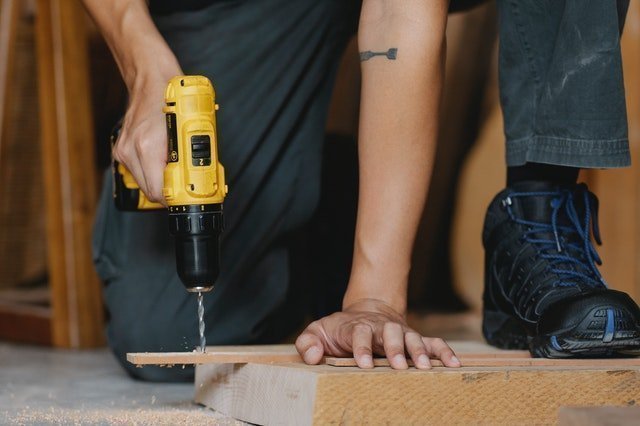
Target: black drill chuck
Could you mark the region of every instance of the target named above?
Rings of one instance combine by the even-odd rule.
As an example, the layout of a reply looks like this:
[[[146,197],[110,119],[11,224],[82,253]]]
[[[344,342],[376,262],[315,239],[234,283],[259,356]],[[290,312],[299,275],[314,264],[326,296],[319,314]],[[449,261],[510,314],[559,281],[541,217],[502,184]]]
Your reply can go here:
[[[171,235],[175,237],[176,262],[177,272],[182,282],[189,292],[201,292],[210,291],[219,274],[219,238],[224,226],[223,221],[222,204],[169,206],[169,226]]]

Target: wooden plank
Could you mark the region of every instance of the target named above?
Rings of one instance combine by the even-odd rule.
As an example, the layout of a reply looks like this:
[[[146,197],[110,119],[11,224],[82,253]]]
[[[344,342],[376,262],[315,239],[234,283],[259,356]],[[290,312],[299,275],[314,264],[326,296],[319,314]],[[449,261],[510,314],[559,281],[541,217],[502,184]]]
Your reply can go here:
[[[425,371],[414,369],[398,371],[383,367],[370,370],[362,370],[350,367],[312,366],[301,364],[205,364],[196,366],[195,401],[234,418],[257,424],[382,424],[393,425],[424,424],[551,424],[556,422],[559,406],[627,405],[640,399],[640,367],[574,367],[570,369],[554,367],[467,367],[456,369],[435,368]]]
[[[586,170],[583,175],[592,190],[599,198],[600,213],[599,214],[603,245],[598,248],[603,260],[602,271],[604,277],[612,288],[627,292],[636,302],[640,302],[640,263],[638,257],[640,250],[640,228],[638,220],[640,216],[640,170],[638,166],[640,159],[640,3],[631,1],[621,42],[628,122],[629,126],[629,140],[632,163],[631,168],[601,170],[595,169]]]
[[[51,324],[51,310],[46,307],[23,304],[13,302],[9,303],[0,301],[0,339],[16,342],[35,344],[50,345],[52,342],[50,330]]]
[[[446,64],[437,149],[433,163],[434,167],[429,186],[428,197],[415,241],[409,280],[409,302],[421,307],[428,304],[437,309],[441,303],[452,303],[455,299],[453,293],[458,293],[452,286],[458,278],[451,275],[453,251],[451,235],[454,225],[452,215],[458,194],[460,173],[479,130],[482,119],[483,92],[491,69],[497,33],[497,18],[495,2],[485,2],[485,4],[463,13],[449,14],[446,32]],[[492,165],[487,169],[494,169],[503,159],[494,151]],[[473,206],[471,214],[481,218],[484,206]],[[479,233],[467,235],[467,240],[479,245]],[[474,188],[479,189],[478,183],[484,179],[476,179]],[[476,306],[465,300],[471,308]],[[479,287],[476,278],[473,285]],[[492,174],[493,170],[484,170]]]
[[[164,366],[223,363],[260,363],[264,364],[283,363],[303,363],[301,358],[293,345],[271,345],[267,346],[216,346],[208,347],[206,353],[196,352],[185,352],[131,353],[127,354],[127,360],[131,363],[137,365],[160,365]],[[457,353],[462,365],[466,367],[534,367],[548,366],[557,367],[605,367],[640,366],[640,358],[594,359],[561,359],[531,358],[529,351],[505,351],[497,350],[482,352],[472,352],[462,349],[463,345],[459,342],[452,342],[453,347],[462,347]],[[328,366],[343,367],[357,367],[355,359],[351,357],[326,357],[324,361]],[[374,367],[389,367],[389,361],[385,358],[374,358]],[[442,362],[435,359],[431,361],[433,367],[443,367]],[[485,344],[479,344],[478,348],[485,348]]]
[[[16,0],[0,0],[0,101],[0,158],[2,158],[4,141],[7,133],[6,130],[9,116],[8,111],[8,106],[11,101],[12,103],[10,78],[12,69],[15,49],[15,41],[17,32],[20,3]]]
[[[606,406],[602,407],[561,407],[559,411],[558,422],[558,426],[600,426],[604,425],[611,426],[627,426],[638,425],[640,422],[640,406],[618,407],[613,407]]]
[[[281,345],[260,345],[208,346],[206,353],[196,352],[185,352],[127,353],[127,359],[130,363],[138,365],[168,365],[191,364],[224,363],[270,363],[303,362],[296,350],[294,345],[283,344]],[[508,351],[497,349],[481,342],[449,342],[459,356],[470,358],[523,358],[530,357],[529,352],[513,350]],[[344,358],[330,357],[331,365],[342,366],[355,366],[354,358]],[[386,360],[375,359],[378,364],[382,365]]]
[[[482,294],[484,286],[484,251],[481,238],[486,209],[495,195],[504,188],[506,175],[504,134],[503,129],[503,119],[499,102],[498,90],[497,67],[494,66],[486,89],[484,106],[485,110],[485,118],[474,147],[470,153],[462,170],[455,209],[452,236],[452,255],[454,288],[466,303],[476,312],[482,312]]]
[[[127,353],[127,360],[131,363],[137,365],[182,365],[216,363],[272,363],[303,362],[293,345],[262,345],[260,346],[208,346],[206,353],[198,352],[148,353]]]
[[[195,390],[195,402],[211,408],[220,413],[251,423],[267,425],[303,425],[311,423],[310,416],[314,412],[318,377],[313,371],[265,364],[208,364],[196,366]],[[265,369],[260,367],[270,367]]]
[[[12,13],[17,21],[10,24],[4,22],[0,23],[0,33],[5,33],[14,25],[11,47],[13,52],[8,59],[0,52],[0,74],[7,72],[5,76],[0,76],[0,81],[7,83],[5,93],[0,95],[0,100],[5,106],[1,127],[0,142],[0,224],[0,289],[18,286],[29,286],[40,278],[44,277],[46,269],[46,256],[44,236],[44,219],[42,209],[44,194],[42,183],[41,148],[37,142],[40,134],[37,112],[38,108],[37,89],[37,78],[33,13],[29,11],[29,2],[16,1]],[[3,21],[8,17],[3,9],[0,16]],[[16,208],[16,200],[19,200],[20,208]]]
[[[37,4],[36,27],[40,105],[41,137],[43,148],[43,162],[47,226],[48,262],[50,273],[53,342],[56,346],[77,348],[98,346],[104,344],[103,325],[103,308],[101,300],[101,287],[93,266],[90,240],[97,194],[93,126],[91,110],[87,42],[83,9],[77,0],[39,0]]]

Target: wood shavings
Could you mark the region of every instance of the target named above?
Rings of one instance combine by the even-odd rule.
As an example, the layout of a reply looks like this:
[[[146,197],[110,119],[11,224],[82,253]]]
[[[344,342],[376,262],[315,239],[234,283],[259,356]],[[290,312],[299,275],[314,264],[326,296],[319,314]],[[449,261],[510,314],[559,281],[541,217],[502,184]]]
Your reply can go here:
[[[6,419],[8,424],[25,425],[41,424],[54,425],[157,425],[186,425],[190,426],[209,425],[217,425],[230,426],[240,425],[244,423],[228,418],[224,418],[219,414],[212,411],[200,408],[193,408],[187,409],[181,408],[135,409],[72,409],[51,407],[47,409],[24,409],[11,418]]]

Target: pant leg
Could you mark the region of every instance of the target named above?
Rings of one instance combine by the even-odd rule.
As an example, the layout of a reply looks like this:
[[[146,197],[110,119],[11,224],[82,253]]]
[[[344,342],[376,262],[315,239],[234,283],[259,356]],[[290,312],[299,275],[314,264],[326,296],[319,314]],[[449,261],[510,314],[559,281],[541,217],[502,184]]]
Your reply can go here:
[[[501,102],[505,121],[507,165],[514,166],[535,162],[586,168],[621,167],[630,165],[625,101],[620,48],[620,34],[629,1],[599,0],[498,0],[500,35],[499,72]]]
[[[283,336],[292,332],[297,323],[294,317],[288,325],[274,330],[273,319],[285,301],[290,279],[289,236],[309,219],[318,200],[322,146],[327,109],[336,69],[343,49],[357,22],[358,3],[339,0],[227,0],[198,11],[182,12],[155,18],[156,24],[177,57],[186,74],[205,74],[214,84],[221,109],[218,114],[219,152],[227,174],[230,192],[225,204],[226,227],[221,244],[221,274],[213,290],[205,295],[205,316],[208,344],[236,344],[263,341],[263,336]],[[114,209],[110,194],[110,179],[107,179],[101,201],[94,239],[96,265],[105,285],[105,299],[109,313],[108,342],[117,356],[132,375],[152,380],[189,379],[194,372],[190,369],[135,368],[123,361],[127,351],[191,351],[197,344],[196,298],[185,291],[176,275],[173,244],[168,233],[166,212],[146,213],[122,213]]]

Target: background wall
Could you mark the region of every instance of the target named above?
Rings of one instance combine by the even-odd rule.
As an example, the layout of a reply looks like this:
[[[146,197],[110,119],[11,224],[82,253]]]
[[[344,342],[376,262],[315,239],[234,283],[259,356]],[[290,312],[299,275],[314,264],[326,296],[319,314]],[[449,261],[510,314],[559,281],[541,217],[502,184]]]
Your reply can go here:
[[[81,143],[95,144],[84,164],[96,185],[88,190],[97,192],[109,158],[108,137],[111,127],[123,113],[126,102],[126,92],[106,46],[76,0],[1,0],[0,54],[4,55],[0,68],[2,95],[0,146],[0,305],[6,296],[12,301],[29,299],[41,305],[49,305],[49,292],[46,288],[54,252],[49,247],[45,219],[51,214],[46,205],[46,183],[43,168],[54,160],[43,154],[43,140],[53,140],[42,125],[42,101],[37,88],[51,86],[53,81],[39,81],[37,72],[42,54],[53,54],[46,49],[38,51],[38,40],[47,40],[54,55],[61,45],[52,43],[47,31],[81,35],[83,43],[73,44],[73,37],[57,41],[72,49],[59,57],[59,61],[69,60],[75,75],[89,78],[91,97],[86,107],[93,119],[93,135]],[[485,210],[490,200],[504,185],[505,175],[502,119],[498,101],[497,74],[496,12],[494,2],[488,2],[472,10],[451,15],[447,31],[447,58],[445,95],[442,108],[441,129],[432,182],[414,253],[409,294],[410,306],[417,311],[479,310],[481,305],[483,258],[480,236]],[[327,125],[324,189],[320,207],[308,230],[312,253],[319,261],[307,271],[315,278],[314,299],[321,301],[317,313],[339,308],[340,296],[348,279],[357,189],[357,168],[356,147],[359,101],[359,64],[357,47],[354,40],[345,53],[341,66]],[[582,176],[601,199],[601,227],[605,245],[600,250],[604,261],[603,272],[613,288],[623,289],[640,300],[640,224],[640,180],[637,164],[640,159],[640,4],[632,1],[622,41],[633,167],[621,170],[589,171]],[[52,4],[61,12],[81,18],[52,29],[38,20],[38,5],[49,11]],[[73,46],[86,46],[87,61],[73,62]],[[75,214],[90,215],[92,207],[80,204]],[[16,296],[15,289],[31,291],[35,296]],[[6,4],[18,5],[9,17],[6,13]],[[55,153],[59,146],[48,146],[49,153]],[[69,208],[63,200],[59,200],[61,209]],[[86,67],[78,68],[72,64],[86,63]],[[344,191],[330,191],[339,185]],[[38,27],[43,38],[36,38]],[[55,15],[43,17],[55,21]]]

